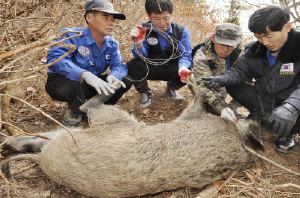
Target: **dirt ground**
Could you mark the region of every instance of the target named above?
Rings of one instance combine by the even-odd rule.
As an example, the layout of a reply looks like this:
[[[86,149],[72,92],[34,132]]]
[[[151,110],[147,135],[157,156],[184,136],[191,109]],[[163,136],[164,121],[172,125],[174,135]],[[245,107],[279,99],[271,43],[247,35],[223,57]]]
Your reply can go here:
[[[258,158],[251,168],[241,173],[237,173],[226,180],[214,183],[220,188],[218,193],[215,197],[295,197],[300,197],[300,177],[295,175],[275,166],[270,163]],[[63,198],[71,197],[78,198],[82,198],[86,197],[77,192],[52,181],[40,170],[38,165],[28,161],[13,162],[11,168],[14,179],[7,179],[0,175],[0,197],[9,197],[40,198],[44,197]],[[186,86],[179,91],[186,99],[181,103],[177,103],[173,101],[165,94],[166,82],[157,82],[149,81],[153,94],[153,102],[150,108],[143,109],[139,108],[139,95],[133,87],[126,93],[118,103],[121,107],[137,117],[141,121],[151,124],[163,122],[170,122],[180,115],[182,111],[192,99],[192,95]],[[22,82],[21,88],[27,96],[26,101],[34,105],[59,121],[61,121],[64,111],[67,107],[65,103],[54,101],[48,96],[44,89],[46,75],[33,81]],[[11,104],[11,119],[14,125],[18,126],[28,133],[32,133],[57,129],[58,125],[35,110],[18,101],[13,100]],[[293,153],[288,154],[284,154],[274,151],[273,146],[275,137],[271,136],[263,128],[263,142],[265,146],[265,152],[261,154],[271,160],[283,166],[296,172],[300,173],[300,148],[299,137],[296,138],[297,142],[296,149]],[[196,197],[200,198],[200,192],[204,189],[183,188],[172,191],[164,192],[154,195],[142,196],[145,198],[160,198],[167,197],[171,198]],[[243,109],[239,109],[246,115],[248,113]],[[221,188],[220,183],[224,185]],[[2,133],[6,133],[4,129]]]

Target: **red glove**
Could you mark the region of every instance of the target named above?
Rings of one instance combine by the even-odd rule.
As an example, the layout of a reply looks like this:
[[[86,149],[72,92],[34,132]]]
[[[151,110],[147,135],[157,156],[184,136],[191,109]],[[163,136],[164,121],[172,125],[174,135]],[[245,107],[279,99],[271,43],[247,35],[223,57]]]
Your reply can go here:
[[[131,30],[130,36],[132,41],[134,41],[135,37],[136,39],[135,41],[137,44],[142,42],[144,40],[146,33],[147,29],[142,27],[143,26],[136,26],[135,28]]]
[[[180,80],[184,83],[188,82],[187,81],[187,77],[193,73],[193,71],[188,69],[184,66],[180,68],[179,71]]]

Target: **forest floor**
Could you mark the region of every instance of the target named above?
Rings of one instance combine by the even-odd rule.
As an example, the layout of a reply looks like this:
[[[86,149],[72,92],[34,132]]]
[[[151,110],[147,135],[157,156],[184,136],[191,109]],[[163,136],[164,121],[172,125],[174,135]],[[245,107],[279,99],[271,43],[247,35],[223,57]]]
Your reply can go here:
[[[277,167],[259,158],[258,158],[251,168],[232,176],[225,181],[220,181],[223,185],[214,197],[285,197],[289,198],[300,197],[300,178]],[[72,197],[77,198],[83,198],[86,197],[66,187],[52,181],[42,172],[37,164],[27,161],[12,162],[11,168],[14,179],[7,179],[0,175],[0,197],[8,197],[41,198],[45,197],[62,198]],[[166,87],[166,82],[156,81],[149,82],[153,92],[153,101],[150,108],[139,108],[140,97],[133,87],[116,103],[123,109],[136,116],[138,120],[143,121],[148,124],[162,123],[171,121],[178,117],[192,99],[192,95],[187,86],[178,91],[185,97],[183,103],[176,103],[165,93]],[[44,89],[46,74],[45,76],[31,81],[27,81],[20,85],[26,94],[26,101],[39,108],[60,122],[67,107],[65,103],[52,100],[47,94]],[[52,130],[58,128],[58,125],[30,107],[16,100],[12,100],[11,107],[11,119],[14,125],[18,126],[29,133],[33,133]],[[300,173],[300,148],[299,137],[296,138],[296,147],[295,151],[289,154],[285,154],[277,152],[273,148],[275,137],[269,135],[267,131],[263,129],[262,137],[265,147],[265,151],[262,155],[275,162],[283,166],[296,172]],[[142,196],[145,198],[161,198],[165,197],[174,198],[201,197],[200,192],[204,189],[183,188],[152,195]],[[240,111],[247,115],[247,111],[241,108]]]

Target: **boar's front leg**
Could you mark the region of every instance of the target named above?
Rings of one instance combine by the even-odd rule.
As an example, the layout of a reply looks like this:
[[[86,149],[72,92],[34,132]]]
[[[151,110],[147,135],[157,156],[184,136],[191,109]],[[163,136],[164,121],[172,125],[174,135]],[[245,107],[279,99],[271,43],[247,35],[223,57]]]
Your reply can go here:
[[[45,137],[46,138],[42,138],[38,136],[7,136],[1,133],[0,134],[0,150],[2,155],[5,156],[10,155],[16,153],[36,153],[41,151],[41,149],[45,144],[45,143],[49,141],[49,138]]]

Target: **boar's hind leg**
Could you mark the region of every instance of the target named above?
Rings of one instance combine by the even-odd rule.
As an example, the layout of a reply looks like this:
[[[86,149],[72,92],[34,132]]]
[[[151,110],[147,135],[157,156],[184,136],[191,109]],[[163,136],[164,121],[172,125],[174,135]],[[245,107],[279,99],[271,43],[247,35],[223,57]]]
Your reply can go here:
[[[6,178],[11,178],[12,176],[10,172],[9,162],[13,160],[19,161],[20,160],[29,160],[27,159],[31,160],[38,161],[38,155],[36,154],[21,154],[19,155],[13,156],[7,159],[1,161],[1,170],[3,174],[4,174]]]
[[[42,147],[48,140],[39,137],[31,136],[5,136],[4,134],[0,134],[0,146],[1,154],[6,155],[8,155],[14,153],[33,153],[40,152]]]

